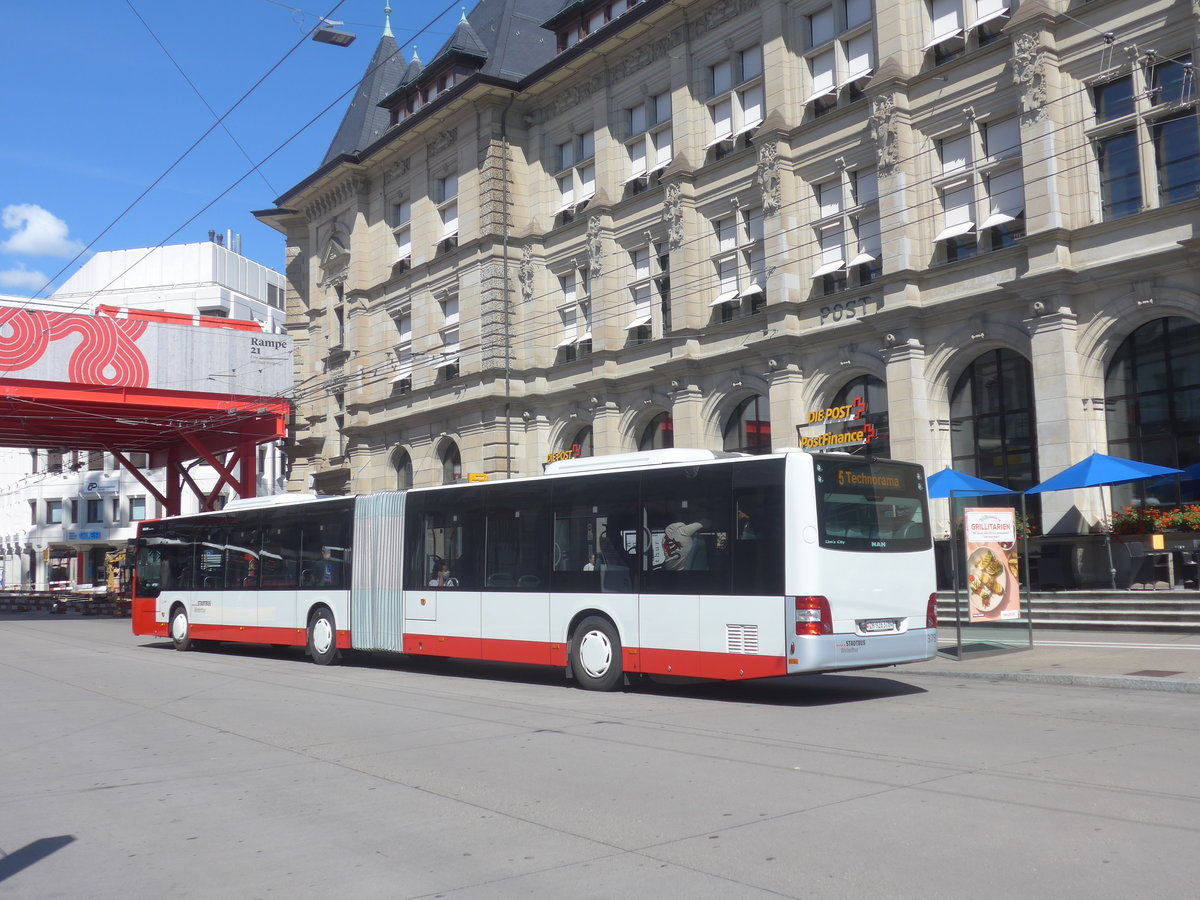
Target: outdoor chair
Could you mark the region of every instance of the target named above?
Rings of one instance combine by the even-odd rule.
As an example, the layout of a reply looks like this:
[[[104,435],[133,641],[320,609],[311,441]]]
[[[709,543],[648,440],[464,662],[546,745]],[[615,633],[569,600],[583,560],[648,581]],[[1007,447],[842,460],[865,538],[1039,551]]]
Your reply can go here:
[[[1169,580],[1170,563],[1168,551],[1148,551],[1143,543],[1129,543],[1124,545],[1130,558],[1129,590],[1169,590],[1172,586]],[[1146,575],[1151,576],[1147,580]]]

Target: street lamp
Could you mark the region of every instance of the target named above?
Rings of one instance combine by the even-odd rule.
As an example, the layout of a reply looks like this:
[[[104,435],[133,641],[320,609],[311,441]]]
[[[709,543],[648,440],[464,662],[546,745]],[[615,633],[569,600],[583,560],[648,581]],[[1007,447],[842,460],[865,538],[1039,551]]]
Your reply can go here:
[[[331,44],[336,46],[343,47],[350,45],[356,38],[355,34],[338,30],[332,26],[345,25],[343,21],[332,21],[321,17],[321,23],[312,33],[312,39],[316,42]]]

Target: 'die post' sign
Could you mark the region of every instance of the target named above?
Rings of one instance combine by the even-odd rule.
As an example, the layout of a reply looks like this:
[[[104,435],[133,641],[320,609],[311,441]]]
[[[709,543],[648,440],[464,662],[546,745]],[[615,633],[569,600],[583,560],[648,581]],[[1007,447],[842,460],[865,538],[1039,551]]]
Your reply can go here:
[[[1011,508],[969,508],[964,511],[964,535],[969,615],[969,620],[975,622],[1017,619],[1020,615],[1019,581],[1015,510]]]
[[[797,425],[798,439],[802,449],[810,450],[849,445],[868,445],[876,438],[876,429],[870,424],[864,422],[861,428],[844,430],[839,432],[830,431],[820,435],[806,436],[802,432],[804,425]],[[852,402],[841,406],[812,410],[807,413],[805,425],[856,422],[866,418],[867,408],[865,397],[854,397]]]

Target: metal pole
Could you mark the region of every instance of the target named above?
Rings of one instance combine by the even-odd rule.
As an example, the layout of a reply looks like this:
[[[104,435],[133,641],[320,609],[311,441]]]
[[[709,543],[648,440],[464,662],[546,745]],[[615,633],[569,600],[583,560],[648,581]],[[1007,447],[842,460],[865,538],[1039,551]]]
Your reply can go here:
[[[1111,534],[1107,517],[1103,524],[1106,548],[1110,572],[1110,576],[1111,590],[1116,591],[1116,574],[1111,545]],[[1105,499],[1104,487],[1101,485],[1102,505],[1102,512],[1111,504],[1110,500],[1107,505]]]
[[[509,277],[509,145],[507,131],[507,115],[515,99],[515,94],[510,94],[510,98],[502,113],[501,130],[503,155],[502,166],[502,250],[503,254],[502,269],[504,311],[503,315],[504,331],[504,377],[505,399],[504,409],[505,425],[506,478],[511,479],[512,475],[511,393],[511,307]]]
[[[1022,519],[1026,524],[1025,533],[1021,538],[1022,554],[1024,558],[1023,572],[1026,590],[1025,596],[1028,642],[1028,647],[1032,648],[1033,633],[1032,614],[1032,601],[1031,570],[1028,546],[1029,536],[1028,519],[1026,505],[1026,494],[1021,492],[1021,511]]]
[[[958,556],[957,520],[955,516],[955,490],[949,490],[949,498],[951,525],[951,569],[954,586],[954,599],[956,638],[956,658],[961,661],[963,657],[962,630],[962,614],[957,563]]]

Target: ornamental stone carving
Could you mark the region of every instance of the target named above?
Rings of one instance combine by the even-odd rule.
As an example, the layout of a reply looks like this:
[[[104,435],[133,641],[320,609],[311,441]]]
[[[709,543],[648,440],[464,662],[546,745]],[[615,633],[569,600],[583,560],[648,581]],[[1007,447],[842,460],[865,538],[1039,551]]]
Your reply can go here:
[[[1022,119],[1027,125],[1039,121],[1045,117],[1045,106],[1047,98],[1045,50],[1038,32],[1026,32],[1017,36],[1014,42],[1014,55],[1012,61],[1013,78],[1021,94]]]
[[[522,247],[522,255],[519,266],[519,280],[522,298],[524,302],[528,303],[532,301],[534,288],[534,276],[533,253],[532,245],[527,244]]]
[[[599,215],[594,215],[588,218],[586,243],[589,262],[589,269],[591,277],[599,277],[602,273],[602,263],[603,253],[601,227],[601,221]]]
[[[432,157],[452,146],[457,140],[457,129],[453,128],[442,132],[431,139],[428,143],[428,155]]]
[[[666,186],[663,214],[663,220],[666,224],[667,228],[668,245],[671,250],[676,250],[681,247],[683,240],[682,191],[679,183],[671,183]]]
[[[774,215],[782,205],[778,150],[778,142],[772,141],[759,146],[758,161],[756,175],[762,195],[764,215]]]
[[[893,174],[900,161],[900,151],[898,129],[898,116],[893,95],[884,95],[873,98],[869,124],[870,130],[876,146],[878,175],[886,177]]]

